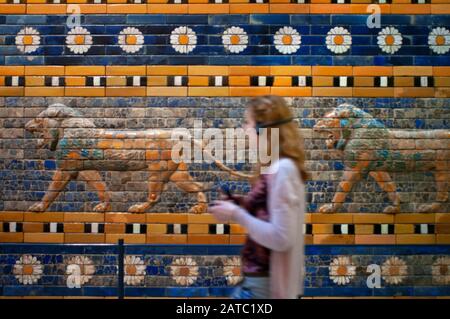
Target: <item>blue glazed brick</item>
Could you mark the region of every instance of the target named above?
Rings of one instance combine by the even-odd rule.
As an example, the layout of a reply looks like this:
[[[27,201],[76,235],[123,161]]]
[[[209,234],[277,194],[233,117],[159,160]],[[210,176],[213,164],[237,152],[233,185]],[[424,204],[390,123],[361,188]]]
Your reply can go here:
[[[208,16],[206,15],[168,15],[166,18],[166,23],[171,24],[179,25],[186,24],[208,24]]]
[[[47,20],[45,15],[5,15],[7,16],[2,16],[0,19],[0,24],[22,24],[30,26],[30,25],[37,24],[46,24]]]
[[[207,18],[209,18],[209,24],[212,25],[225,25],[234,24],[232,25],[241,24],[249,24],[249,15],[231,14],[227,15],[211,15]]]
[[[173,287],[170,287],[166,288],[166,296],[169,297],[207,297],[208,295],[208,288],[202,288],[198,287],[194,288],[183,288]]]
[[[147,288],[129,287],[125,287],[125,296],[134,297],[164,297],[166,294],[165,295],[166,289],[164,288],[157,287]]]
[[[5,65],[44,65],[44,57],[42,56],[6,56],[5,59]]]
[[[331,18],[331,25],[339,25],[337,26],[344,25],[366,25],[369,16],[367,15],[347,15],[343,14],[345,15],[332,15]]]
[[[86,15],[85,18],[85,23],[88,24],[121,24],[126,23],[127,16],[123,15]]]
[[[271,14],[251,14],[250,17],[250,23],[253,24],[261,24],[265,25],[270,24],[289,24],[290,20],[290,16],[286,14],[275,14],[277,15]]]

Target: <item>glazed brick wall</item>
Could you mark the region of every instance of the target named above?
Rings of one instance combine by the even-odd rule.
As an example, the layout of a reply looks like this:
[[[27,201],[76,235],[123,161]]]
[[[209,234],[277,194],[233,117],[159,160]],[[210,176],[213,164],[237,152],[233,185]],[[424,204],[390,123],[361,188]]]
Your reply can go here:
[[[2,210],[26,210],[34,201],[38,201],[48,186],[56,166],[52,152],[36,149],[36,139],[23,129],[25,123],[54,102],[61,102],[78,110],[100,127],[141,130],[159,128],[193,127],[194,120],[203,119],[203,128],[212,127],[218,128],[241,127],[246,98],[62,98],[11,98],[3,99],[1,119],[3,125],[1,158],[2,170]],[[307,183],[308,212],[315,212],[321,204],[330,202],[345,169],[339,152],[326,149],[323,135],[313,132],[312,127],[326,112],[344,102],[360,107],[385,123],[388,128],[415,129],[447,129],[450,112],[448,101],[444,99],[361,99],[329,98],[288,98],[304,137],[308,169],[312,174],[312,180]],[[112,194],[112,211],[123,212],[134,203],[145,201],[148,172],[103,172],[104,178]],[[415,212],[418,205],[434,200],[436,188],[432,174],[417,171],[413,173],[407,172],[396,172],[392,174],[402,201],[401,208],[402,212]],[[387,194],[369,177],[357,184],[349,195],[342,212],[380,213],[390,203]],[[71,181],[50,208],[50,211],[90,211],[99,202],[96,193],[86,187],[84,181]],[[215,200],[220,182],[229,180],[233,191],[241,193],[249,190],[247,182],[217,169],[214,164],[193,164],[189,165],[193,178],[214,189],[207,195]],[[189,195],[169,183],[168,189],[163,193],[161,202],[152,208],[151,212],[184,212],[196,202],[195,194]],[[250,169],[249,164],[235,164],[236,169]],[[446,205],[442,212],[449,211]]]

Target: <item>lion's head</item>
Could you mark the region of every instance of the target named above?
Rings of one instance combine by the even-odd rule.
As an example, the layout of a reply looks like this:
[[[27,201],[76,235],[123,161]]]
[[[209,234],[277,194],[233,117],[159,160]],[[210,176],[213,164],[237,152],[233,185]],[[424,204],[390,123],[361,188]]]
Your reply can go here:
[[[53,151],[56,149],[59,139],[63,137],[64,133],[64,129],[70,128],[95,127],[94,123],[92,121],[82,118],[82,114],[75,110],[60,103],[56,103],[51,105],[45,110],[40,113],[36,118],[31,120],[26,123],[25,128],[28,131],[38,138],[38,148],[47,148]]]
[[[345,147],[352,134],[353,129],[358,128],[366,128],[370,127],[375,128],[375,127],[380,128],[384,127],[384,124],[375,119],[368,113],[350,104],[344,103],[335,108],[331,111],[325,114],[324,118],[320,120],[314,125],[313,130],[318,132],[327,134],[326,144],[329,149],[334,148],[342,151]]]

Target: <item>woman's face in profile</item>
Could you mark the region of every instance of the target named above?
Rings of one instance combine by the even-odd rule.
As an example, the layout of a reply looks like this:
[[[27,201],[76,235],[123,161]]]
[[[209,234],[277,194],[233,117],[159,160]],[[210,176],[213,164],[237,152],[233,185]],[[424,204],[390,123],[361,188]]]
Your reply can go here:
[[[244,115],[244,118],[243,129],[247,131],[248,129],[248,134],[251,135],[252,138],[256,137],[257,139],[256,129],[255,131],[256,124],[255,120],[253,118],[248,110],[247,110]]]

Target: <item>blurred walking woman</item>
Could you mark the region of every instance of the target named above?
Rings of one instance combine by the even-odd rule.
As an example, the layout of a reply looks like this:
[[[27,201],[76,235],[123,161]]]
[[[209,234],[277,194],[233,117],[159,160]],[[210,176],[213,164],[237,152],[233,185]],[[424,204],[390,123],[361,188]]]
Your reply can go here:
[[[246,196],[231,195],[227,200],[218,200],[208,209],[219,221],[239,223],[246,228],[248,236],[241,253],[244,280],[236,289],[231,297],[236,298],[252,298],[256,299],[271,298],[296,298],[303,294],[304,266],[304,244],[303,229],[305,209],[305,189],[304,182],[309,178],[304,166],[304,157],[303,141],[297,126],[293,119],[292,114],[284,99],[278,96],[261,96],[253,99],[249,102],[245,114],[245,128],[268,128],[268,135],[257,135],[258,138],[266,138],[271,142],[270,133],[272,128],[279,128],[279,159],[272,163],[266,173],[260,173],[260,166],[256,168],[251,190]]]

